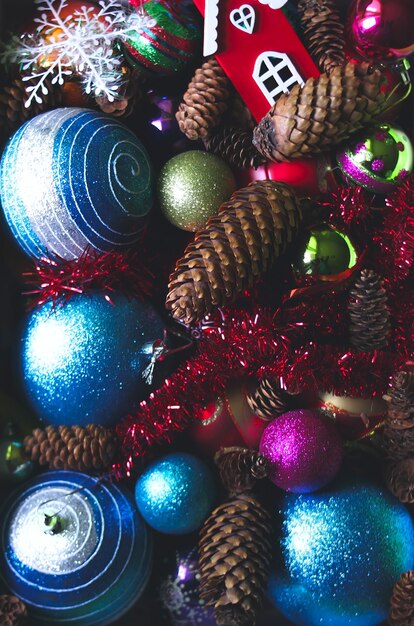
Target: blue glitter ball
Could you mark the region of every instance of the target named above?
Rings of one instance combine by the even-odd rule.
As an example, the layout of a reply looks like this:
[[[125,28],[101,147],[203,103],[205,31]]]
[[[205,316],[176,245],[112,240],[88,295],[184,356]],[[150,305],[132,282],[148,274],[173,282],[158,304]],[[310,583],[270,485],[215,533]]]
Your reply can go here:
[[[167,456],[149,466],[136,482],[135,495],[138,508],[142,515],[149,525],[160,532],[168,534],[184,534],[189,533],[199,528],[213,508],[216,498],[216,486],[212,473],[206,465],[194,456],[183,453],[175,453]]]
[[[152,169],[146,150],[134,134],[119,122],[99,112],[77,108],[59,108],[39,115],[25,123],[9,140],[0,163],[0,198],[5,217],[13,234],[26,253],[37,258],[49,253],[68,259],[78,258],[88,246],[99,251],[117,250],[130,245],[139,239],[152,203]]]
[[[114,304],[109,303],[103,295],[74,295],[65,305],[56,307],[51,303],[45,304],[34,311],[28,321],[22,340],[22,372],[26,394],[39,418],[52,425],[85,425],[89,423],[111,425],[137,406],[146,387],[141,374],[150,362],[153,342],[163,337],[163,323],[150,304],[120,296],[112,297]]]
[[[152,543],[149,531],[136,509],[133,499],[123,488],[77,472],[57,471],[40,476],[28,483],[7,501],[2,512],[2,547],[0,565],[3,579],[11,592],[21,598],[29,608],[30,624],[70,624],[74,626],[104,626],[117,620],[135,603],[144,590],[150,576],[152,564]],[[59,521],[52,527],[46,516]]]
[[[280,611],[296,624],[303,626],[373,626],[386,619],[392,587],[402,573],[414,567],[414,524],[407,510],[394,498],[381,488],[371,484],[359,483],[309,495],[286,496],[282,510],[283,526],[281,546],[284,564],[284,570],[277,565],[269,583],[269,595]]]

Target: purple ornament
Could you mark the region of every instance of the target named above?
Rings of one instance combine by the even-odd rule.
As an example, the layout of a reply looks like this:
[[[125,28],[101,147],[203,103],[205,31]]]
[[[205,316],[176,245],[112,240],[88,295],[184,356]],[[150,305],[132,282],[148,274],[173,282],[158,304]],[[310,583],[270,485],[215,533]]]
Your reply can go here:
[[[199,579],[197,555],[197,549],[195,548],[189,552],[176,552],[176,562],[173,570],[161,584],[160,589],[160,599],[162,604],[169,612],[173,626],[216,626],[216,622],[213,615],[213,610],[206,607],[204,603],[199,597]]]
[[[334,424],[316,411],[310,410],[293,410],[285,413],[268,424],[263,433],[260,444],[260,452],[271,461],[270,479],[279,487],[286,491],[297,493],[303,493],[312,492],[328,484],[334,477],[341,466],[343,455],[343,447],[341,438]]]

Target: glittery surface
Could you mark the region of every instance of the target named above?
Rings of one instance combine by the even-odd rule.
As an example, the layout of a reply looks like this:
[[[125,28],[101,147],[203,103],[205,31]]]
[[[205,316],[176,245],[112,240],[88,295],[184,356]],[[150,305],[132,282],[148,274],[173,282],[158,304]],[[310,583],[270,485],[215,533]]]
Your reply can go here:
[[[204,601],[199,598],[199,582],[200,576],[198,572],[198,560],[197,547],[190,551],[182,551],[176,553],[176,559],[171,572],[161,582],[159,594],[161,602],[168,611],[170,615],[173,626],[216,626],[216,622],[213,615],[213,609],[206,607]]]
[[[28,604],[31,617],[45,623],[60,624],[69,623],[75,626],[104,626],[121,616],[137,599],[144,589],[150,575],[152,548],[148,530],[138,513],[129,494],[121,488],[105,483],[99,484],[97,480],[85,474],[61,471],[48,473],[28,483],[5,504],[3,512],[1,570],[8,587]],[[52,515],[58,512],[62,521],[62,530],[52,535],[44,524],[44,514]]]
[[[304,493],[313,491],[326,485],[333,479],[341,466],[343,454],[342,442],[334,425],[315,411],[307,410],[296,410],[287,412],[271,422],[263,433],[260,445],[260,452],[271,461],[271,480],[282,489],[296,493]]]
[[[354,143],[349,143],[346,148],[340,151],[337,156],[338,163],[343,173],[354,182],[373,192],[382,193],[389,193],[409,175],[413,168],[413,146],[408,136],[400,128],[387,124],[382,124],[377,131],[371,130],[357,138]]]
[[[157,185],[157,192],[161,208],[166,218],[174,225],[184,230],[195,231],[203,227],[210,216],[216,214],[220,205],[227,201],[236,188],[236,183],[232,171],[224,161],[218,157],[201,151],[189,151],[176,156],[166,163],[160,173]]]
[[[173,3],[168,2],[147,0],[144,4],[144,11],[153,24],[147,22],[141,29],[135,31],[131,30],[124,44],[124,52],[127,59],[132,66],[159,74],[171,74],[178,71],[191,61],[196,50],[201,34],[197,23],[185,5],[180,4],[178,16],[175,12]]]
[[[283,524],[281,545],[284,563],[284,570],[277,566],[270,582],[269,595],[281,611],[296,624],[306,626],[374,626],[386,618],[392,587],[402,572],[414,568],[414,524],[407,510],[385,490],[374,485],[353,480],[352,483],[311,495],[285,496],[282,512]]]
[[[128,246],[137,241],[152,203],[152,179],[151,166],[145,149],[131,131],[115,120],[98,112],[75,108],[60,108],[37,116],[26,123],[13,135],[5,149],[0,165],[0,194],[2,206],[7,221],[18,242],[27,253],[37,257],[44,255],[47,250],[66,259],[78,257],[87,246],[102,251]]]
[[[22,371],[26,393],[33,407],[40,418],[51,424],[82,425],[93,423],[108,425],[114,423],[137,405],[145,388],[142,371],[150,363],[153,342],[163,337],[163,323],[150,304],[120,296],[113,297],[114,306],[101,295],[75,295],[65,305],[56,307],[50,302],[33,311],[28,321],[22,340]]]
[[[214,479],[208,467],[194,456],[182,453],[175,453],[167,456],[149,466],[147,470],[141,475],[136,484],[135,495],[138,508],[147,523],[158,531],[169,534],[182,534],[189,533],[199,528],[213,508],[216,497],[216,487]]]

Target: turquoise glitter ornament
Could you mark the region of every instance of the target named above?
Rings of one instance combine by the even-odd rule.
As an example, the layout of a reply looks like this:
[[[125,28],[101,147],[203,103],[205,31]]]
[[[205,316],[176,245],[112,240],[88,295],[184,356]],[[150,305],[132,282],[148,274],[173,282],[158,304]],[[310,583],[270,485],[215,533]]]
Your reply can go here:
[[[31,624],[69,624],[73,626],[105,626],[120,618],[137,600],[145,588],[151,571],[152,559],[152,544],[148,529],[139,515],[129,493],[121,487],[76,472],[58,471],[37,477],[12,496],[2,511],[2,549],[0,559],[2,576],[10,590],[28,605]]]
[[[199,528],[213,508],[216,498],[216,485],[212,474],[208,467],[196,457],[185,453],[175,453],[166,456],[150,465],[137,481],[135,491],[136,500],[139,511],[149,525],[160,532],[168,534],[184,534],[189,533]]]
[[[299,626],[373,626],[386,619],[392,587],[402,572],[414,568],[414,524],[407,510],[393,497],[376,485],[354,481],[352,485],[348,485],[309,495],[285,496],[281,512],[283,519],[281,544],[284,570],[278,565],[270,580],[269,595],[280,611]]]
[[[85,425],[89,423],[112,425],[138,404],[146,387],[141,373],[150,363],[154,341],[163,337],[163,323],[151,305],[137,300],[130,300],[123,296],[112,296],[113,304],[107,301],[103,295],[74,295],[64,306],[56,306],[52,303],[45,304],[32,312],[23,335],[21,356],[23,380],[27,396],[38,416],[47,423],[54,425]]]
[[[87,247],[100,251],[119,250],[139,241],[152,201],[152,168],[146,150],[134,134],[119,122],[99,112],[77,108],[60,108],[41,114],[25,123],[11,138],[3,154],[0,164],[0,194],[2,207],[9,226],[17,241],[27,254],[38,258],[48,253],[67,259],[79,258]]]

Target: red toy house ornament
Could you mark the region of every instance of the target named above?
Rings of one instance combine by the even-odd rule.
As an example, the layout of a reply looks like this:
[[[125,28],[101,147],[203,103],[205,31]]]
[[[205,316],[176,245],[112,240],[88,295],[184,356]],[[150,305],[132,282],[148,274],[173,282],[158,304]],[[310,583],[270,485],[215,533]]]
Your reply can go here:
[[[303,84],[308,77],[318,77],[320,73],[286,17],[280,9],[288,0],[250,0],[246,2],[239,0],[193,0],[205,18],[204,37],[204,56],[214,54],[219,62],[257,121],[261,119],[281,94],[288,91],[297,83]]]

